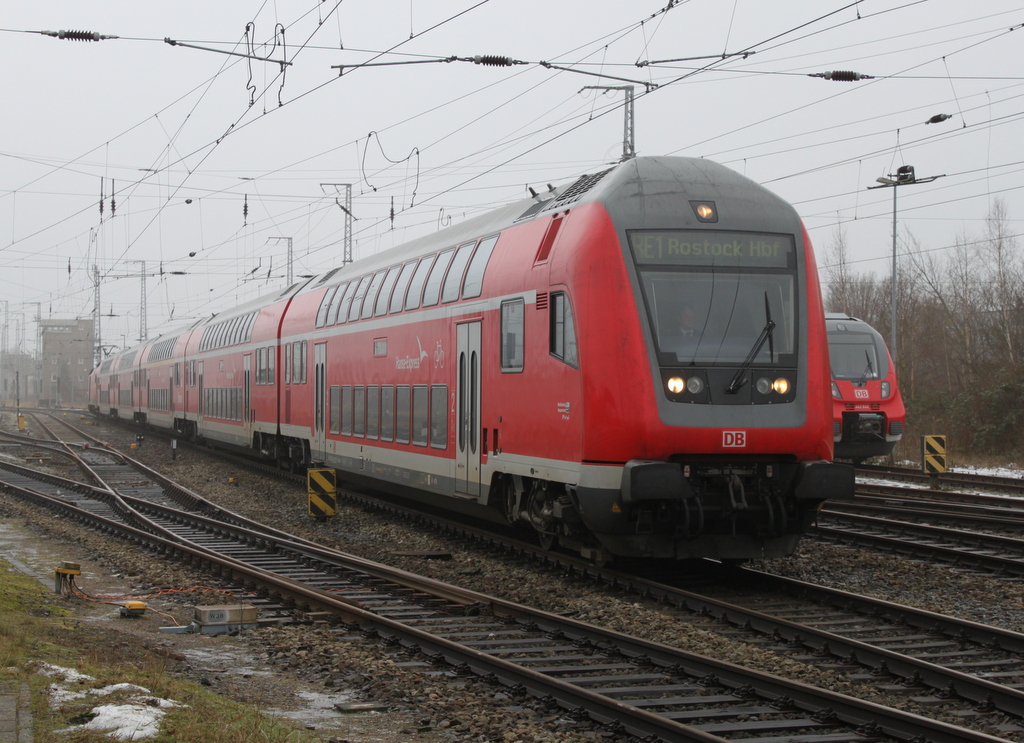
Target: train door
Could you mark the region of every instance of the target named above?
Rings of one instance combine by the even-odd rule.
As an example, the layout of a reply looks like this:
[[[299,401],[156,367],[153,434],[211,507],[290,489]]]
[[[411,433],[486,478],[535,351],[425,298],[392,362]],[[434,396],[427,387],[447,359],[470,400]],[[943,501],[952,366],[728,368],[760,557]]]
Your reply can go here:
[[[317,461],[326,462],[326,438],[325,434],[326,398],[326,343],[317,343],[314,348],[314,393],[315,397],[314,412],[315,417],[312,447],[312,458]]]
[[[243,435],[247,443],[252,441],[252,427],[254,415],[253,414],[251,396],[251,364],[252,354],[244,354],[243,359],[243,404],[242,417]]]
[[[456,440],[455,487],[456,493],[478,498],[481,491],[480,393],[481,322],[457,324],[457,373],[455,402],[456,410]]]

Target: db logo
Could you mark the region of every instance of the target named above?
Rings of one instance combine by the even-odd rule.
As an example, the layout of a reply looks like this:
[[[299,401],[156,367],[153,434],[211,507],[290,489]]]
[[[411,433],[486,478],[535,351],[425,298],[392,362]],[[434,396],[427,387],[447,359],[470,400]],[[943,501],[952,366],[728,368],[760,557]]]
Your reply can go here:
[[[741,448],[746,447],[746,431],[723,431],[722,446],[726,448]]]
[[[869,398],[869,391],[866,389],[854,389],[855,397],[860,398]]]

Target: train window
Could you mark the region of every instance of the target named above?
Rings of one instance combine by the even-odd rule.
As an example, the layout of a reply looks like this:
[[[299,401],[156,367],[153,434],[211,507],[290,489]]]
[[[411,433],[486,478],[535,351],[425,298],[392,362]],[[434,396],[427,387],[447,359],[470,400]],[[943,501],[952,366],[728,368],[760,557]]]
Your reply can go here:
[[[275,372],[276,348],[272,346],[267,348],[267,378],[266,383],[269,385],[275,385]]]
[[[429,391],[427,385],[414,385],[412,393],[412,444],[419,446],[427,446],[429,433],[428,426],[429,402]]]
[[[299,384],[305,383],[305,359],[306,355],[305,342],[299,342],[292,343],[292,383]]]
[[[372,317],[376,298],[386,274],[386,270],[381,270],[374,275],[364,298],[360,315],[360,319],[366,319]]]
[[[244,334],[243,341],[247,343],[251,340],[253,329],[258,316],[258,312],[254,312],[248,316],[246,324],[246,329]]]
[[[372,275],[366,275],[359,282],[348,316],[349,321],[359,320],[362,303],[372,279]]]
[[[407,385],[398,385],[397,390],[396,401],[395,405],[396,409],[396,443],[408,444],[410,440],[410,387]]]
[[[563,292],[555,292],[551,294],[549,309],[550,332],[549,341],[549,349],[551,354],[574,368],[578,368],[578,359],[577,344],[572,311],[568,296]]]
[[[403,308],[406,292],[408,288],[414,272],[418,263],[418,259],[405,263],[402,268],[391,296],[389,309],[389,313],[393,313],[400,312]]]
[[[284,381],[285,384],[291,384],[291,351],[292,347],[290,343],[286,343],[283,347],[284,358],[283,359],[283,367],[285,376]]]
[[[241,316],[236,318],[233,325],[232,338],[232,344],[239,344],[242,340],[242,335],[245,328],[246,320],[245,316]]]
[[[341,435],[352,435],[353,414],[352,399],[352,385],[344,385],[341,389]]]
[[[341,430],[341,390],[340,386],[332,385],[329,391],[330,396],[329,409],[330,413],[329,426],[329,432],[332,434],[339,434]]]
[[[448,444],[448,385],[435,385],[430,388],[430,443],[432,448],[446,449]]]
[[[434,261],[436,256],[433,255],[422,258],[414,274],[408,290],[405,306],[405,310],[413,310],[419,308],[423,285],[424,285],[427,275]]]
[[[379,418],[380,396],[379,388],[375,384],[366,388],[366,437],[369,439],[377,439],[379,431]]]
[[[484,275],[490,256],[499,236],[492,236],[481,241],[475,252],[468,268],[464,282],[462,295],[463,299],[477,298],[482,292],[482,284]]]
[[[399,265],[390,268],[384,280],[377,298],[374,310],[374,316],[382,316],[387,314],[391,292],[399,275],[400,269]]]
[[[442,296],[442,302],[447,303],[458,299],[462,282],[462,278],[472,253],[476,241],[460,246],[455,255],[443,285]]]
[[[332,301],[339,288],[338,286],[334,286],[328,288],[323,297],[316,319],[316,328],[324,327],[326,323],[326,318]]]
[[[501,303],[501,371],[507,373],[522,372],[524,367],[524,339],[525,311],[524,300],[520,299]]]
[[[394,386],[382,386],[380,391],[381,395],[380,414],[380,439],[383,441],[392,441],[394,437]]]
[[[336,311],[333,306],[328,318],[328,324],[332,325],[345,322],[347,318],[348,309],[352,302],[356,290],[358,286],[358,280],[354,280],[348,284]]]
[[[263,358],[264,349],[259,348],[256,349],[255,360],[256,369],[255,382],[256,385],[263,385]]]
[[[447,268],[450,263],[455,249],[450,249],[440,253],[430,273],[425,285],[423,294],[422,307],[432,306],[437,304],[443,279]]]
[[[353,434],[362,438],[365,434],[365,388],[362,386],[355,386],[353,392],[354,392],[353,415]]]

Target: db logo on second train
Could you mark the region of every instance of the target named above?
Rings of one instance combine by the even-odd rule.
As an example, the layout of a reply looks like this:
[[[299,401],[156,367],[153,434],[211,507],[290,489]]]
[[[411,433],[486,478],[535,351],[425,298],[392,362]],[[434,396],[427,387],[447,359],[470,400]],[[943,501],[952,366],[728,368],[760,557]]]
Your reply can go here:
[[[746,431],[723,431],[722,446],[728,448],[741,448],[746,447]]]

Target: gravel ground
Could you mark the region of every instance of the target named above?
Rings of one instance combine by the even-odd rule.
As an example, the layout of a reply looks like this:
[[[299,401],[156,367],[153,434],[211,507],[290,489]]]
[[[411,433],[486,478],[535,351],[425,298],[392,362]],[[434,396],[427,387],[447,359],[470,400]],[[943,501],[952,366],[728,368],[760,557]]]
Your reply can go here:
[[[211,500],[247,516],[350,553],[550,611],[571,613],[575,618],[891,706],[1014,740],[1024,741],[1023,733],[992,728],[956,706],[936,708],[919,704],[910,693],[888,694],[789,658],[694,627],[685,614],[577,579],[561,576],[352,507],[340,506],[337,517],[323,524],[307,518],[305,489],[272,481],[222,464],[211,466],[202,455],[180,449],[172,462],[169,447],[151,436],[136,455]],[[560,710],[543,708],[536,700],[509,698],[508,691],[471,679],[425,676],[399,665],[380,648],[308,626],[245,633],[239,640],[258,663],[274,669],[275,674],[333,694],[351,694],[388,703],[406,720],[391,740],[561,741],[626,740],[604,729],[566,718]],[[794,557],[755,565],[760,569],[1020,631],[1024,630],[1024,611],[1019,584],[848,548],[806,541]],[[135,576],[138,586],[185,586],[201,584],[204,578],[78,529],[61,525],[56,535],[74,540],[113,572]],[[451,553],[451,560],[429,560],[393,554],[413,550],[439,550]],[[135,435],[114,429],[103,434],[115,446],[128,447]],[[4,515],[28,518],[20,507],[7,505]],[[231,678],[242,690],[224,690],[244,698],[244,678]]]

